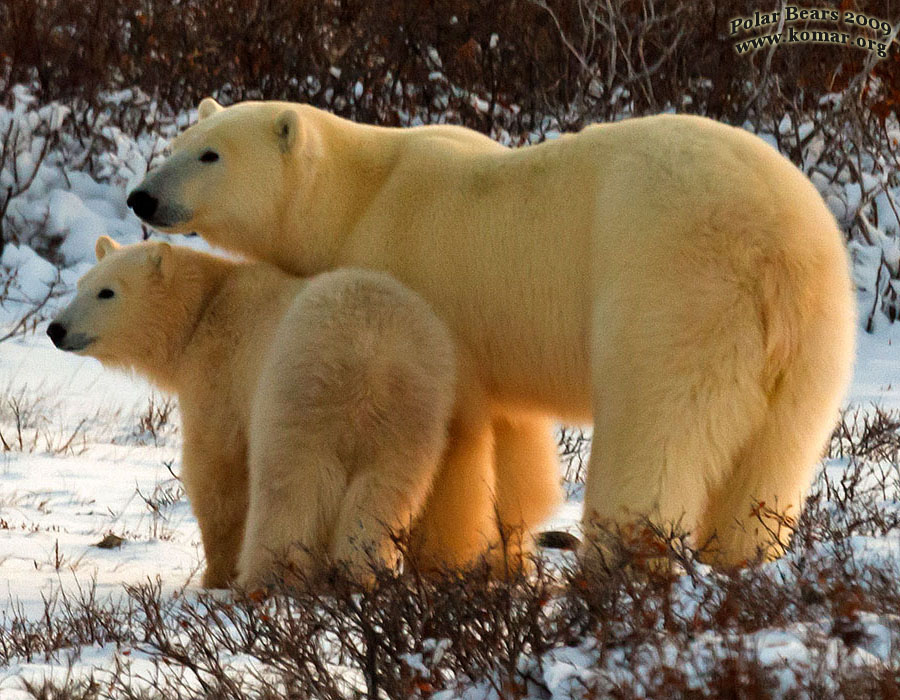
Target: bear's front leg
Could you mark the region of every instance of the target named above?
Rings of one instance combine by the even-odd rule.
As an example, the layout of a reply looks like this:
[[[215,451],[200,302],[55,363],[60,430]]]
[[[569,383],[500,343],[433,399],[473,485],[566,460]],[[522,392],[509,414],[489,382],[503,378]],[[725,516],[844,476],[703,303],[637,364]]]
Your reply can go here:
[[[199,445],[189,439],[190,432],[186,430],[182,478],[188,498],[199,525],[206,559],[206,567],[201,583],[206,588],[226,588],[235,578],[239,551],[243,538],[247,504],[246,470],[242,464],[235,464],[214,450],[206,451]]]
[[[562,492],[557,443],[552,420],[540,415],[522,413],[494,415],[493,423],[496,476],[497,510],[501,525],[507,536],[505,550],[499,553],[503,559],[496,562],[498,568],[517,564],[532,549],[534,529],[551,516],[562,500]]]
[[[431,570],[470,565],[487,552],[497,538],[493,452],[493,437],[490,419],[482,404],[457,401],[457,415],[452,419],[445,453],[420,517],[413,531],[411,553],[416,566],[424,570]]]

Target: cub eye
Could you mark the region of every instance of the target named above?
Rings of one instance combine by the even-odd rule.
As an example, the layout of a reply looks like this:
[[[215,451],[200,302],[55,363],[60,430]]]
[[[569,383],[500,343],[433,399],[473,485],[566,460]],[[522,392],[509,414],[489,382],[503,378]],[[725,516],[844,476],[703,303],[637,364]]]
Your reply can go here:
[[[97,295],[99,299],[108,299],[114,296],[114,291],[108,288],[104,288],[99,291],[98,295]]]
[[[219,156],[216,152],[211,150],[207,150],[201,155],[199,159],[201,162],[208,163],[216,162],[219,158]]]

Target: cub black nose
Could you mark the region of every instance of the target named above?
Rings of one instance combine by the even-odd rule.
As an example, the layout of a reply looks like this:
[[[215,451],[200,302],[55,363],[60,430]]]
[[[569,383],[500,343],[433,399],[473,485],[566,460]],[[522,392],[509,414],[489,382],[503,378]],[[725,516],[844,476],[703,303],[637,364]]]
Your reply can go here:
[[[126,202],[128,207],[130,207],[138,217],[144,220],[150,219],[153,215],[157,208],[158,200],[154,197],[144,190],[134,190],[128,197]]]
[[[53,322],[48,325],[47,333],[54,345],[58,347],[66,335],[67,331],[65,327],[59,323]]]

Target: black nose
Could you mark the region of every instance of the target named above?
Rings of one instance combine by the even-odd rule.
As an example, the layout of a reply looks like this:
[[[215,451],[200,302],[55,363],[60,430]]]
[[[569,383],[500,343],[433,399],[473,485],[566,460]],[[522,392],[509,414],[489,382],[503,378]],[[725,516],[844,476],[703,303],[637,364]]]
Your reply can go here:
[[[54,345],[58,347],[66,335],[67,331],[65,327],[59,323],[53,322],[48,325],[47,333]]]
[[[158,200],[154,197],[144,190],[135,190],[127,197],[127,204],[134,212],[138,217],[144,220],[149,220],[153,215],[157,208]]]

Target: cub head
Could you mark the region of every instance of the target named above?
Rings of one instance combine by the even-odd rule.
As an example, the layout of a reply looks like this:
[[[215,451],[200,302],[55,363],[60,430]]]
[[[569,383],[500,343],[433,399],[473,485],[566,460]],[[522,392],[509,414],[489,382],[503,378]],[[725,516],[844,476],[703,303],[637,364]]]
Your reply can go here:
[[[89,355],[109,364],[119,366],[135,366],[148,358],[159,354],[160,346],[166,336],[165,324],[171,315],[169,309],[172,304],[168,287],[173,275],[174,261],[172,247],[168,243],[150,242],[122,247],[106,236],[98,238],[95,249],[98,263],[78,281],[76,296],[48,326],[47,333],[57,348],[81,355]]]
[[[141,183],[129,194],[127,202],[137,216],[156,229],[172,233],[198,232],[212,242],[230,249],[235,238],[240,242],[245,232],[276,230],[278,213],[285,208],[284,196],[297,188],[299,155],[304,151],[304,132],[296,104],[274,102],[245,102],[224,108],[211,98],[205,98],[198,107],[199,121],[173,140],[169,157],[160,165],[149,172]]]

